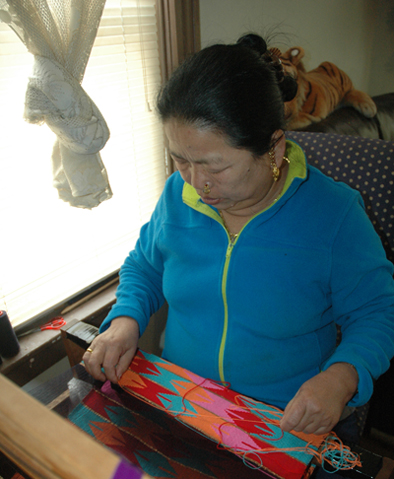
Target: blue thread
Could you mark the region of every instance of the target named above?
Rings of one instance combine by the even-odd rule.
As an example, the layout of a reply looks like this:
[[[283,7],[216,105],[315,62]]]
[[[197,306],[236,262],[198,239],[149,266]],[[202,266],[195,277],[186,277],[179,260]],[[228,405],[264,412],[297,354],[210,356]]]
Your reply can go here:
[[[322,453],[322,467],[326,472],[331,473],[335,473],[340,470],[352,469],[354,466],[354,464],[358,457],[357,455],[348,449],[343,447],[342,441],[338,438],[334,436],[330,435],[325,440],[325,446]],[[328,470],[325,465],[325,461],[331,465],[334,470]]]
[[[262,468],[263,466],[263,462],[261,458],[257,453],[252,450],[248,451],[246,451],[242,456],[242,460],[245,466],[249,467],[251,469],[255,469],[257,470]],[[247,456],[252,454],[257,457],[260,463],[261,464],[255,464],[251,462],[249,462]]]

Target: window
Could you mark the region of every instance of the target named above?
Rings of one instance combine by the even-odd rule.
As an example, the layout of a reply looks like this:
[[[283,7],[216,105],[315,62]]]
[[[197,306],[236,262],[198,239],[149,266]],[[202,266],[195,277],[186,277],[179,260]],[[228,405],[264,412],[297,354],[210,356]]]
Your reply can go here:
[[[7,311],[13,325],[17,326],[116,271],[136,242],[141,225],[148,220],[165,183],[164,147],[162,127],[154,112],[153,102],[161,82],[155,0],[107,0],[104,12],[82,85],[101,111],[112,134],[101,154],[114,196],[91,211],[72,207],[58,198],[57,191],[53,186],[50,159],[55,136],[46,125],[36,126],[23,121],[24,96],[33,59],[15,33],[4,24],[0,23],[0,117],[0,216],[2,229],[0,243],[0,309]]]

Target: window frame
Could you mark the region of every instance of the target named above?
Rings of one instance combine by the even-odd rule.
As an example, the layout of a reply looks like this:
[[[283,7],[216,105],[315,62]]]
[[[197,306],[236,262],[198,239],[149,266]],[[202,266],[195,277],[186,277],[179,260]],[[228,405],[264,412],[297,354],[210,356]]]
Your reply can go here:
[[[160,56],[163,83],[167,80],[175,68],[189,55],[201,49],[199,0],[156,0]],[[61,302],[41,313],[15,328],[16,334],[21,334],[30,329],[50,321],[53,317],[62,315],[66,321],[75,319],[99,326],[109,311],[116,298],[115,294],[118,284],[118,270],[106,277],[101,279]],[[0,372],[11,379],[17,384],[22,386],[64,358],[66,354],[60,331],[47,330],[37,335],[20,337],[21,351],[15,358],[4,359],[0,367]],[[151,343],[152,329],[148,328],[142,339],[147,344]],[[167,166],[169,175],[175,170],[172,164]],[[166,307],[156,314],[161,317],[166,314]]]

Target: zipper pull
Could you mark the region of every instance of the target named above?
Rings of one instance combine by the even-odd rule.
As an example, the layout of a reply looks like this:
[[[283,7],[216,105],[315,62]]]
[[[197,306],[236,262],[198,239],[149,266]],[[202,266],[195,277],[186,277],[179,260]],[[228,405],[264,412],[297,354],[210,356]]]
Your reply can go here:
[[[226,258],[228,258],[231,256],[233,245],[234,247],[234,243],[230,242],[229,243],[226,253]]]

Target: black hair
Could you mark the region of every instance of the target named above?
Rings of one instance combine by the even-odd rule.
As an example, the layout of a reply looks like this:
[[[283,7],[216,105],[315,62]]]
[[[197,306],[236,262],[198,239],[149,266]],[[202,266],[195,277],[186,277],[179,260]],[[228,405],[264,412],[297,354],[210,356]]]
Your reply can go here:
[[[218,44],[205,48],[187,59],[177,68],[167,83],[159,93],[157,101],[157,110],[163,122],[172,119],[176,119],[199,128],[206,128],[224,135],[229,143],[236,148],[244,148],[259,156],[267,152],[271,145],[272,134],[277,130],[285,128],[284,113],[284,98],[288,101],[289,96],[288,80],[284,81],[283,69],[276,68],[268,54],[266,43],[262,37],[254,34],[249,34],[240,38],[237,43],[228,45]],[[294,92],[293,79],[289,77]]]

